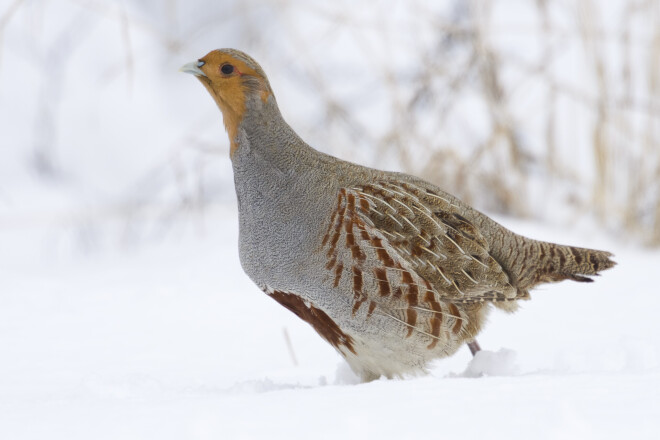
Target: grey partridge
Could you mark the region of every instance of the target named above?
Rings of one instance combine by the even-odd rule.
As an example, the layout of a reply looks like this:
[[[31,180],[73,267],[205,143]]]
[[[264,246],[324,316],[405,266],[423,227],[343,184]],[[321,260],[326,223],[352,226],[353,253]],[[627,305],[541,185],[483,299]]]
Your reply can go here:
[[[512,312],[519,301],[531,298],[528,292],[538,284],[566,280],[593,281],[588,277],[613,266],[611,253],[538,241],[515,234],[453,196],[426,181],[410,175],[367,168],[319,152],[305,143],[283,119],[265,72],[249,55],[235,49],[220,49],[182,67],[182,71],[194,74],[210,93],[220,109],[229,138],[239,216],[239,251],[242,268],[260,289],[308,323],[345,358],[352,369],[365,381],[423,371],[431,359],[452,355],[464,342],[477,351],[476,339],[492,306]]]

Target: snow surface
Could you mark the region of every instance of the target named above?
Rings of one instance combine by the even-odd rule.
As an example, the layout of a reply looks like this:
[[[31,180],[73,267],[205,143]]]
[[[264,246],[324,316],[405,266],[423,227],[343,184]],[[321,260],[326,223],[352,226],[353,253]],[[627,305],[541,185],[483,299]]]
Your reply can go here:
[[[237,224],[234,206],[216,206],[201,216],[192,213],[186,227],[135,247],[113,247],[89,253],[78,250],[56,252],[69,238],[47,221],[37,224],[16,222],[0,230],[0,271],[3,280],[0,301],[0,439],[150,439],[467,438],[548,439],[659,438],[660,425],[660,327],[656,316],[660,300],[650,280],[660,265],[660,252],[643,251],[611,242],[592,230],[560,231],[509,219],[499,220],[518,232],[540,238],[614,250],[618,265],[591,284],[565,282],[538,290],[516,315],[494,312],[479,341],[484,350],[473,360],[466,346],[453,357],[433,363],[428,376],[359,384],[339,355],[307,325],[259,291],[241,271],[237,253]]]
[[[216,47],[241,47],[264,64],[287,121],[314,147],[349,160],[389,169],[402,167],[394,149],[385,148],[391,126],[408,127],[392,103],[405,103],[415,91],[415,59],[435,59],[445,24],[464,26],[463,2],[336,2],[203,1],[187,2],[103,1],[16,1],[0,6],[0,262],[0,439],[35,439],[468,438],[547,439],[660,438],[660,336],[658,288],[651,284],[660,265],[660,252],[640,249],[605,238],[576,200],[592,198],[594,110],[559,94],[556,110],[558,163],[577,179],[533,183],[548,176],[535,172],[526,198],[537,218],[570,225],[560,230],[508,219],[499,219],[514,230],[536,238],[612,250],[619,265],[591,284],[564,283],[539,289],[517,314],[493,313],[479,341],[484,350],[473,360],[467,348],[432,365],[428,376],[361,384],[335,351],[308,326],[257,289],[241,271],[237,253],[237,224],[227,140],[218,110],[201,86],[176,69]],[[525,66],[544,66],[558,82],[591,97],[596,82],[574,22],[579,2],[549,2],[550,24],[557,29],[556,56],[547,58],[535,2],[507,0],[493,3],[490,43],[505,60],[519,60],[521,67],[502,70],[514,120],[531,157],[544,158],[545,88]],[[468,158],[490,133],[481,89],[468,81],[454,102],[441,99],[418,119],[410,153],[413,160],[445,147]],[[631,29],[632,96],[646,98],[645,59],[654,23],[644,7],[627,16],[619,11],[630,3],[609,1],[602,11],[613,100],[628,82],[618,80],[621,29]],[[623,148],[636,154],[617,156],[616,172],[634,171],[615,186],[626,196],[658,185],[634,185],[655,163],[649,150],[638,168],[635,156],[645,146],[626,133]],[[437,93],[454,74],[464,75],[469,54],[447,47],[439,65]],[[54,170],[40,172],[33,155],[43,149]],[[335,102],[352,117],[329,117]],[[610,212],[621,213],[627,204],[615,204]],[[647,216],[650,208],[632,212]]]

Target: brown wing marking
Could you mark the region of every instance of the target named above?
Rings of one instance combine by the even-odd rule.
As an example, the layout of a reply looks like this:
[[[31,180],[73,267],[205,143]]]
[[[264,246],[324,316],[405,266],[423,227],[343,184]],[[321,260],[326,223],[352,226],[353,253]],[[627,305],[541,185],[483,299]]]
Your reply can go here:
[[[326,267],[334,276],[333,287],[339,287],[344,273],[348,276],[344,282],[352,293],[352,312],[355,317],[364,303],[368,304],[367,319],[375,313],[387,316],[403,324],[407,329],[404,337],[410,337],[415,331],[430,337],[428,348],[433,349],[441,342],[454,335],[461,333],[466,316],[455,304],[445,302],[432,283],[420,274],[420,267],[429,266],[428,258],[445,259],[434,237],[415,224],[414,209],[404,207],[397,199],[386,197],[387,191],[383,190],[370,195],[365,192],[370,190],[343,189],[339,192],[338,201],[322,243],[322,247],[328,259]],[[455,279],[450,279],[448,274],[435,276],[444,278],[443,288],[460,290]],[[421,241],[412,243],[407,235],[412,231],[416,232]],[[390,228],[382,228],[375,226],[384,219],[388,219]],[[465,269],[463,277],[475,279],[470,269]],[[431,216],[429,209],[414,205],[415,210],[425,209],[424,215]],[[383,206],[377,206],[378,197],[384,197]],[[433,265],[430,269],[444,274],[443,270]],[[402,210],[411,218],[402,218]]]
[[[317,333],[337,349],[341,351],[344,347],[353,354],[357,354],[354,346],[355,342],[351,336],[345,333],[327,313],[302,299],[300,296],[290,292],[266,289],[267,294],[313,327]]]

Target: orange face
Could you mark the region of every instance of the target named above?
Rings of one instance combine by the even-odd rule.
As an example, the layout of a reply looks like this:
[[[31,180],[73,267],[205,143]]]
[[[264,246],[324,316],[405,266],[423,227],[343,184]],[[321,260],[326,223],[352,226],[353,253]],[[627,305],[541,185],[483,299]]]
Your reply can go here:
[[[213,50],[195,63],[188,64],[182,68],[183,71],[194,74],[207,89],[222,112],[225,127],[228,133],[231,145],[230,155],[237,149],[236,137],[238,132],[238,127],[246,111],[247,98],[249,94],[257,93],[263,102],[267,100],[270,93],[270,88],[263,72],[254,61],[240,59],[238,54],[232,54],[232,50]]]

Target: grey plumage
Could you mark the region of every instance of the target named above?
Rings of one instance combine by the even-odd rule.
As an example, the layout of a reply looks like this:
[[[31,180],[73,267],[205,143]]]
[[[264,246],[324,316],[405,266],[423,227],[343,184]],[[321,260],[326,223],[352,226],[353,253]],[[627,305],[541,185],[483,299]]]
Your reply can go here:
[[[201,74],[194,72],[207,88],[222,111],[232,144],[231,154],[239,213],[240,261],[247,275],[265,292],[309,323],[346,358],[352,369],[366,381],[383,375],[390,377],[423,370],[428,360],[453,354],[463,343],[473,341],[484,323],[488,310],[493,306],[514,311],[518,300],[529,299],[529,291],[540,283],[565,280],[592,281],[589,277],[614,265],[608,252],[552,244],[529,239],[516,234],[433,185],[413,176],[367,168],[323,154],[308,146],[283,119],[265,74],[253,59],[239,51],[223,49],[205,55]],[[231,75],[220,74],[220,67],[229,64],[235,69]]]

